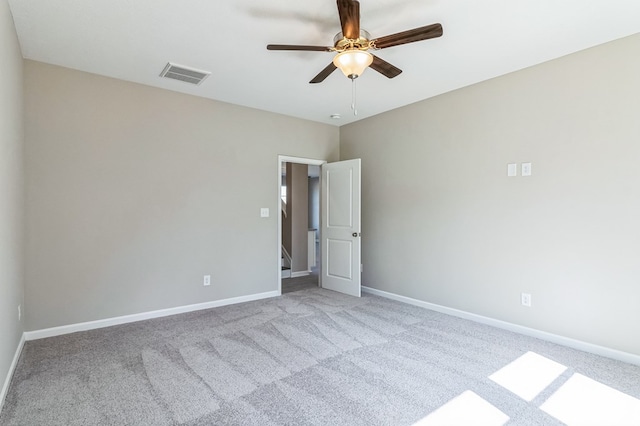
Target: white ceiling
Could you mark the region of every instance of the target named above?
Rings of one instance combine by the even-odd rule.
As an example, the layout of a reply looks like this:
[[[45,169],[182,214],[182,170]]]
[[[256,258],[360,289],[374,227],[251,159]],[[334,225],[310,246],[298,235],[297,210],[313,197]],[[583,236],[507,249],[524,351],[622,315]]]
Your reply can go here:
[[[374,38],[438,22],[443,25],[444,35],[440,38],[380,50],[375,54],[405,71],[391,80],[369,69],[357,81],[358,117],[351,112],[351,82],[337,70],[322,83],[313,85],[307,82],[332,61],[332,53],[267,51],[266,44],[304,44],[330,46],[334,36],[340,29],[335,0],[234,0],[9,0],[24,58],[35,60],[143,84],[335,125],[342,125],[446,92],[616,39],[640,32],[640,0],[361,0],[361,26]],[[159,74],[168,61],[213,72],[200,86],[160,78]],[[329,116],[336,113],[343,117],[333,121]]]

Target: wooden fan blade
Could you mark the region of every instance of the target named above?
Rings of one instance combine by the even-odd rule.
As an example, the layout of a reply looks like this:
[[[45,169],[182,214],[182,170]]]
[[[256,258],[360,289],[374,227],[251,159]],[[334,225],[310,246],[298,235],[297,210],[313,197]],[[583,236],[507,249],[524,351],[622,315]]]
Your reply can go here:
[[[402,71],[402,70],[374,55],[373,55],[373,61],[370,67],[385,76],[391,79],[399,75]]]
[[[410,43],[442,36],[443,32],[442,25],[438,23],[422,27],[378,38],[372,41],[372,44],[379,49],[386,48],[403,44]]]
[[[330,52],[334,50],[332,47],[320,46],[296,45],[285,45],[269,44],[267,46],[267,50],[295,51],[317,51]]]
[[[326,68],[325,68],[309,82],[309,83],[313,84],[322,82],[323,81],[337,68],[332,61]]]
[[[358,0],[337,0],[337,6],[340,19],[343,36],[349,39],[357,40],[360,36],[360,6]]]

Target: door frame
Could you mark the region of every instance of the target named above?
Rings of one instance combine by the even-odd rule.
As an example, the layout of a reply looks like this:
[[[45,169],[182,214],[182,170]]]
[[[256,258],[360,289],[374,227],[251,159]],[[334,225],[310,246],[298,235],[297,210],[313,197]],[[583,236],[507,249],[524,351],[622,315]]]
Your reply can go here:
[[[292,163],[321,166],[328,162],[325,160],[320,160],[316,159],[290,156],[282,155],[278,155],[277,182],[277,256],[277,267],[278,289],[278,294],[282,296],[282,269],[281,265],[282,249],[282,223],[281,200],[281,172],[283,163]],[[320,221],[322,217],[322,200],[320,200]],[[320,264],[322,261],[322,255],[321,250],[318,255],[320,259]],[[321,288],[321,274],[319,274],[319,285]],[[322,181],[322,177],[320,173],[320,185]],[[321,239],[320,229],[317,229]]]

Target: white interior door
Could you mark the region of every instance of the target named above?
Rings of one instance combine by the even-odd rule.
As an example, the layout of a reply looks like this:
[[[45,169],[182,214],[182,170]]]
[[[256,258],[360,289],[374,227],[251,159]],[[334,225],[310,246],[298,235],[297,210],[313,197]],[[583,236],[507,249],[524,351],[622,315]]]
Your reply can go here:
[[[361,296],[361,243],[360,239],[361,225],[361,159],[356,159],[332,163],[322,164],[321,195],[322,193],[321,212],[322,287],[328,289],[359,297]]]

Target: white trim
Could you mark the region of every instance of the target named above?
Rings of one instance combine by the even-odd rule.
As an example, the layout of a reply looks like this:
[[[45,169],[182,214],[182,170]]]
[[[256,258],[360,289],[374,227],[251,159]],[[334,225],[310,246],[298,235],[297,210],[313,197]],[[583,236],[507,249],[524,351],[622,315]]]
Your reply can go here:
[[[327,160],[315,159],[282,155],[278,155],[279,163],[286,162],[296,163],[301,164],[316,165],[320,166],[328,161]],[[281,168],[278,171],[280,177],[281,175]]]
[[[261,293],[219,300],[165,309],[123,316],[56,327],[33,331],[25,332],[25,336],[27,341],[62,335],[82,331],[90,330],[128,323],[173,315],[207,309],[240,303],[280,296],[279,292],[275,291]]]
[[[281,175],[282,171],[282,164],[288,162],[302,164],[322,166],[323,164],[327,163],[327,160],[323,160],[306,158],[282,155],[278,155],[277,172],[277,200],[281,200],[281,191],[282,179]],[[282,269],[281,264],[282,230],[282,215],[278,213],[276,230],[278,243],[277,250],[277,259],[276,263],[277,267],[278,295],[282,295]],[[321,285],[321,276],[319,279]],[[322,215],[322,208],[320,213]]]
[[[23,333],[20,340],[13,359],[4,382],[2,389],[0,393],[0,411],[1,413],[5,400],[12,378],[23,348],[26,338],[25,333]]]
[[[525,335],[602,356],[640,366],[640,355],[633,354],[566,337],[543,331],[472,313],[427,302],[368,287],[362,285],[362,291],[367,293],[398,301],[476,322]]]
[[[310,271],[297,271],[291,273],[291,278],[294,278],[306,276],[310,275]]]

